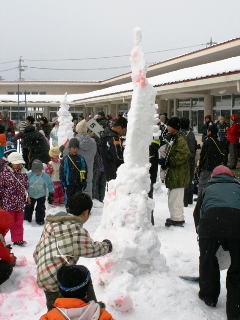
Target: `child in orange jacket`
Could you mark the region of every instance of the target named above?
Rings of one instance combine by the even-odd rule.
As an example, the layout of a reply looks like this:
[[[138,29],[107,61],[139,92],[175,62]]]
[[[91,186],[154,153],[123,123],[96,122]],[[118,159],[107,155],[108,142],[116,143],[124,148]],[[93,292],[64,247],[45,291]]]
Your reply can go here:
[[[71,265],[67,266],[63,266],[59,269],[57,274],[57,278],[59,282],[59,290],[63,298],[58,298],[53,305],[56,307],[41,317],[40,320],[60,320],[76,318],[80,320],[85,319],[114,320],[110,314],[105,310],[100,308],[99,304],[93,301],[88,302],[87,295],[87,289],[89,284],[90,278],[90,272],[85,266],[81,265]]]

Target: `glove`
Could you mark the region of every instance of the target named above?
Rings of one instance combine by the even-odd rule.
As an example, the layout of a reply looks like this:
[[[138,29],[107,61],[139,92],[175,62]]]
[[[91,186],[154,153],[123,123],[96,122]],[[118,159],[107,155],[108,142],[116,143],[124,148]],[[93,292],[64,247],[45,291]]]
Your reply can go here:
[[[53,203],[54,199],[53,193],[49,193],[48,199],[48,203],[51,204]]]
[[[88,181],[84,180],[82,182],[82,190],[85,190],[87,186],[87,182]]]
[[[10,244],[5,246],[5,247],[9,249],[10,252],[12,250],[12,246]]]
[[[60,181],[60,184],[63,190],[66,189],[66,183],[64,181]]]
[[[169,167],[169,161],[164,158],[160,158],[158,161],[159,165],[161,165],[161,167],[164,171],[165,170]]]
[[[112,244],[110,240],[106,239],[105,239],[101,242],[105,242],[109,247],[108,253],[111,253],[113,248],[112,249]]]
[[[63,146],[62,144],[59,148],[59,149],[62,154],[65,148],[64,144]]]

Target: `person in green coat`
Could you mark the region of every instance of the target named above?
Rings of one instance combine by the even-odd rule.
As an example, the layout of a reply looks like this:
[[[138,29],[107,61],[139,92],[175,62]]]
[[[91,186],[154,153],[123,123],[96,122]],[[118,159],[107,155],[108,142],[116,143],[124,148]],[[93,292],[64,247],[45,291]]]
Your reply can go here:
[[[175,226],[183,226],[185,222],[183,213],[184,201],[183,203],[184,195],[184,188],[189,185],[190,179],[189,159],[190,151],[186,141],[179,131],[180,129],[180,119],[176,117],[172,117],[168,122],[167,127],[169,133],[168,142],[165,151],[165,158],[159,159],[159,163],[164,171],[167,169],[167,172],[165,182],[166,186],[169,190],[168,195],[168,206],[170,214],[170,218],[167,218],[165,225],[166,227]]]

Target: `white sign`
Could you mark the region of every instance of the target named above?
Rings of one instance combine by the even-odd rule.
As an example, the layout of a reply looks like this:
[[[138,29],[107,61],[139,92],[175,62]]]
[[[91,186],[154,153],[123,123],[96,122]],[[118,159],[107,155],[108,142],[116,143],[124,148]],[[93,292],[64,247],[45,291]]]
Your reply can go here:
[[[99,123],[94,120],[95,119],[90,119],[90,120],[86,122],[88,128],[92,131],[100,138],[101,132],[105,131],[104,130],[104,128],[98,124]]]

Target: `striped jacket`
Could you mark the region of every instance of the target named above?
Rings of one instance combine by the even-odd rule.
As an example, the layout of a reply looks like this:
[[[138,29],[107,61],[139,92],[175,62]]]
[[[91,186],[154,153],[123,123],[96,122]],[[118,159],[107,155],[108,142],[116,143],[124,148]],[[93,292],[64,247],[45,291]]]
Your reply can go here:
[[[44,227],[40,240],[36,247],[33,255],[35,262],[37,265],[37,285],[45,291],[56,292],[58,291],[57,271],[63,265],[75,265],[80,257],[85,257],[89,258],[98,257],[107,254],[109,249],[108,245],[103,242],[94,242],[90,237],[86,229],[84,229],[81,219],[81,216],[75,216],[64,212],[60,212],[54,216],[48,215],[46,219],[48,223]]]

